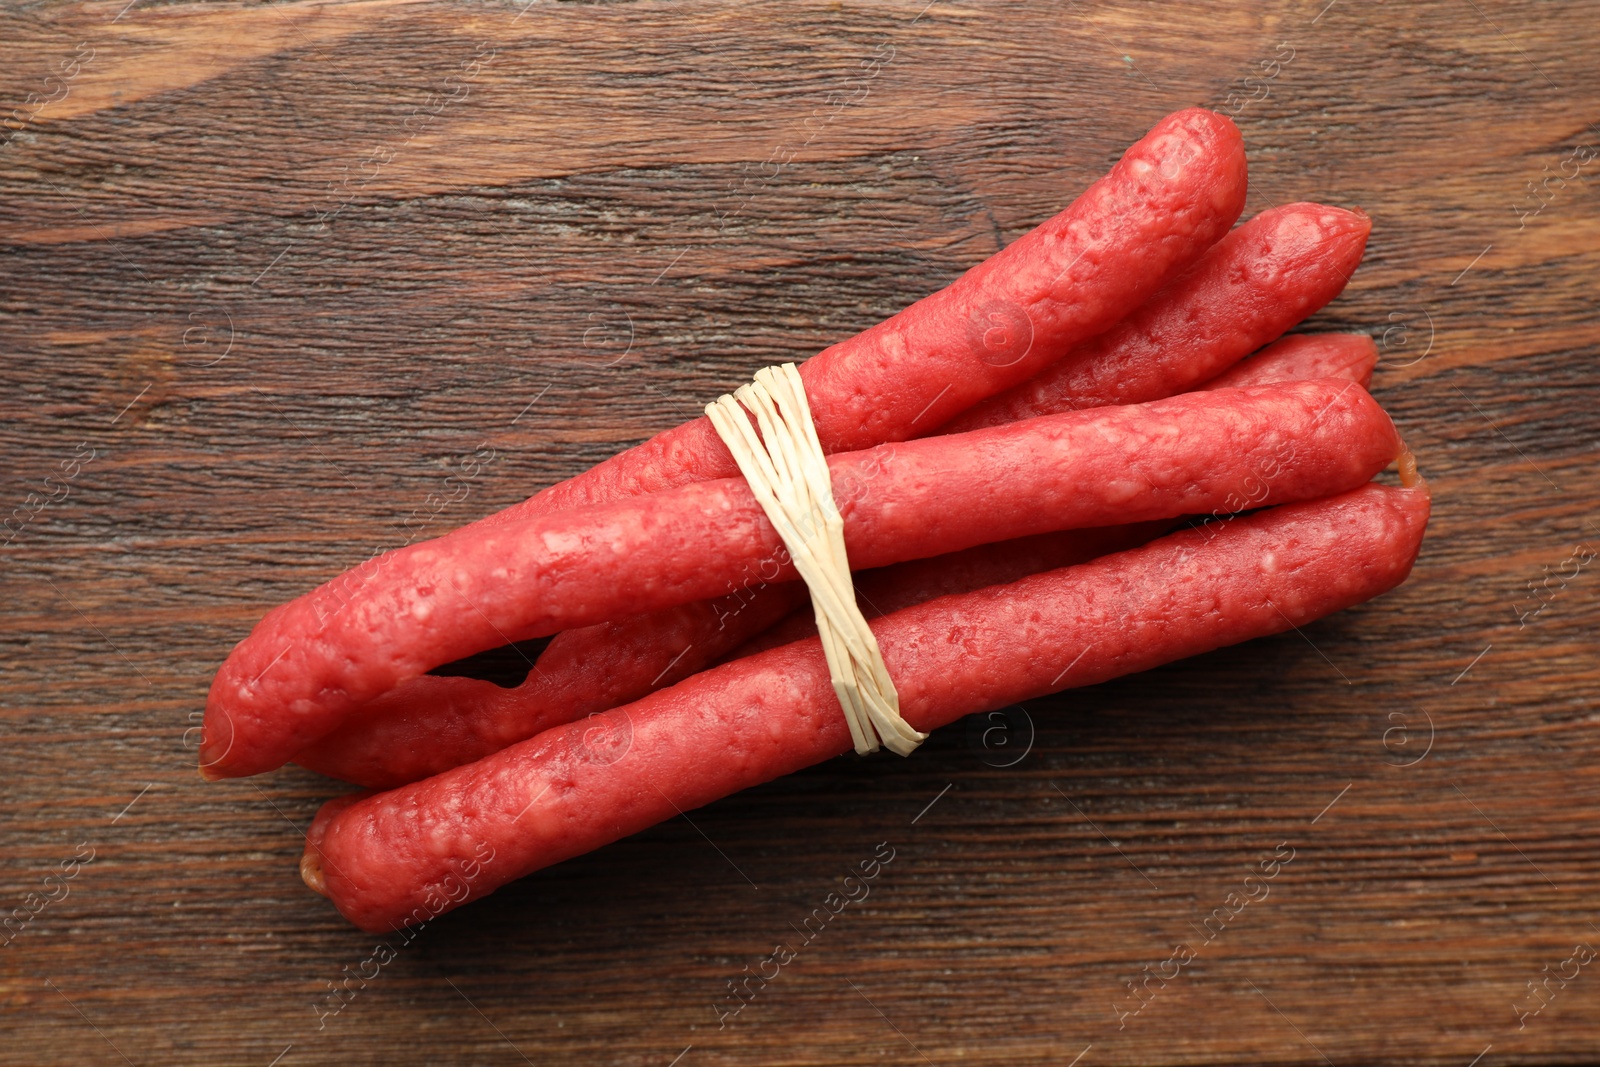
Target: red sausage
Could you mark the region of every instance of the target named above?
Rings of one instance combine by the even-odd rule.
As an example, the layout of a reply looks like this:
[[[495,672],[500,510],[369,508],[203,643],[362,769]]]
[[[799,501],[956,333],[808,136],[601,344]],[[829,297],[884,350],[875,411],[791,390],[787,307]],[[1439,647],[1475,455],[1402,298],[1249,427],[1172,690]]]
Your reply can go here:
[[[1235,388],[1291,380],[1307,380],[1319,378],[1342,378],[1354,381],[1367,389],[1379,357],[1377,346],[1369,336],[1358,334],[1311,334],[1285,337],[1203,385],[1203,389]]]
[[[382,570],[350,593],[337,580],[273,611],[231,655],[212,683],[207,722],[228,721],[232,746],[206,770],[217,776],[269,771],[338,726],[357,705],[436,665],[500,644],[716,595],[752,569],[766,582],[793,577],[782,543],[743,479],[720,479],[611,504],[586,507],[402,548],[380,557]],[[1190,394],[1142,405],[1070,413],[959,435],[929,438],[829,457],[830,470],[851,560],[866,568],[1044,531],[1172,517],[1322,496],[1365,482],[1400,452],[1393,426],[1375,402],[1355,384],[1329,380]]]
[[[867,331],[818,354],[800,367],[821,443],[827,452],[859,449],[925,432],[980,399],[1015,384],[1128,313],[1226,233],[1243,207],[1247,182],[1242,140],[1231,120],[1203,109],[1186,109],[1163,119],[1072,205],[944,288]],[[599,503],[739,473],[705,417],[675,428],[449,536],[473,538],[489,527],[586,504]],[[234,721],[208,707],[199,763],[208,778],[241,775]],[[352,593],[371,579],[380,564],[369,560],[339,580]],[[322,641],[321,625],[314,625],[299,636]]]
[[[1006,584],[1029,575],[1081,563],[1111,552],[1127,550],[1172,530],[1176,520],[1159,520],[1151,522],[1051,532],[982,545],[935,557],[909,561],[855,573],[854,582],[859,608],[868,620],[938,597],[969,592],[993,585]],[[738,648],[726,658],[730,661],[817,635],[813,612],[802,608]]]
[[[1279,336],[1340,293],[1361,259],[1372,224],[1366,215],[1314,204],[1293,204],[1261,213],[1217,243],[1204,257],[1149,303],[1105,333],[1086,342],[1030,380],[974,406],[949,424],[945,432],[959,432],[1102,403],[1128,403],[1183,392],[1213,377],[1240,358]]]
[[[627,702],[727,656],[745,654],[814,632],[809,612],[747,649],[739,647],[798,601],[792,590],[764,589],[747,574],[733,596],[557,637],[523,685],[511,691],[469,679],[416,678],[385,694],[332,735],[295,756],[299,763],[331,776],[374,787],[391,786],[468,761],[551,726]],[[1075,358],[1110,369],[1136,368],[1123,379],[1111,373],[1082,375],[1087,392],[1073,396],[1071,406],[1158,399],[1166,387],[1187,386],[1246,354],[1333,296],[1358,263],[1369,225],[1366,217],[1314,204],[1296,204],[1264,213],[1244,225],[1185,276]],[[1314,360],[1304,346],[1359,345],[1363,339],[1321,334],[1318,339],[1286,339],[1250,360],[1236,383],[1351,376],[1350,363],[1333,352]],[[1259,299],[1242,328],[1212,328],[1235,314],[1243,279],[1246,295],[1276,292],[1278,299]],[[998,547],[988,551],[1003,569],[971,589],[1027,574],[1003,568],[1016,555]],[[1066,554],[1056,566],[1099,554],[1073,555],[1076,535],[1061,534]],[[627,647],[626,657],[607,649],[613,640]]]
[[[691,808],[843,753],[852,747],[817,641],[809,639],[706,671],[636,703],[552,730],[467,766],[386,793],[334,801],[319,813],[309,836],[301,873],[360,928],[381,932],[437,914],[539,868],[599,847]],[[1069,687],[1087,685],[1305,623],[1381,594],[1404,580],[1417,553],[1429,510],[1427,491],[1369,485],[1334,498],[1285,506],[1167,536],[1145,546],[1002,586],[934,600],[878,619],[873,625],[908,722],[927,731],[964,716]]]
[[[940,596],[1013,581],[1026,575],[1085,561],[1101,554],[1132,547],[1167,531],[1171,524],[1153,523],[1098,529],[1061,531],[976,547],[945,556],[906,562],[857,574],[856,587],[861,608],[868,619]],[[1285,381],[1340,377],[1367,387],[1379,356],[1376,346],[1367,335],[1323,334],[1285,337],[1199,388],[1205,389],[1234,388]],[[798,609],[782,622],[739,647],[726,658],[732,660],[816,634],[812,613]],[[485,749],[471,757],[477,758],[493,749]]]

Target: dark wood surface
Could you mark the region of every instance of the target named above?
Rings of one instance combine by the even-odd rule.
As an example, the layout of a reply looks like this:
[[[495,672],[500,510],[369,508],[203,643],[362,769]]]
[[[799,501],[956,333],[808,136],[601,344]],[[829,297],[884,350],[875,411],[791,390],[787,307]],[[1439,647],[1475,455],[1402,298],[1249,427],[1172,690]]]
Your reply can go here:
[[[11,1064],[746,1064],[1591,1062],[1600,1046],[1600,973],[1575,946],[1600,946],[1600,564],[1599,396],[1600,5],[1520,2],[1180,4],[732,3],[10,3],[0,15],[0,102],[15,111],[0,157],[0,505],[9,514],[0,631],[0,916],[46,903],[0,952],[0,1062]],[[1364,207],[1376,221],[1368,258],[1345,295],[1310,327],[1370,332],[1387,351],[1373,388],[1401,424],[1436,492],[1434,523],[1412,580],[1395,594],[1312,627],[1028,707],[1009,734],[953,727],[910,759],[841,760],[739,796],[529,879],[429,926],[328,1017],[330,983],[372,972],[375,945],[299,882],[301,832],[334,784],[294,769],[251,781],[202,784],[188,736],[215,666],[264,611],[423,526],[437,532],[506,504],[683,418],[764,363],[807,356],[931,291],[1064,205],[1163,113],[1198,102],[1237,112],[1253,167],[1249,211],[1301,198]],[[896,858],[722,1030],[728,981],[751,971],[883,841]],[[1208,942],[1203,923],[1276,851],[1294,858]],[[1128,984],[1165,969],[1180,942],[1196,954],[1133,1015]],[[485,447],[496,459],[463,484],[462,459]]]

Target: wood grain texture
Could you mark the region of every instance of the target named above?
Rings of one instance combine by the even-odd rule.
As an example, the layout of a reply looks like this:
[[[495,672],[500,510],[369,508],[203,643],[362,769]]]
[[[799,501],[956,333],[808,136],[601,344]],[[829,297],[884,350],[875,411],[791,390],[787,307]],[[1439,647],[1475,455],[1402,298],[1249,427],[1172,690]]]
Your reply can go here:
[[[1587,965],[1534,1017],[1527,987],[1600,938],[1599,568],[1566,563],[1581,545],[1600,550],[1599,193],[1600,101],[1600,4],[1492,0],[1412,4],[680,3],[308,2],[248,3],[12,3],[0,15],[0,104],[13,110],[0,154],[0,421],[5,619],[0,625],[0,917],[27,903],[63,863],[94,854],[0,952],[0,1063],[1064,1064],[1158,1063],[1591,1062],[1600,1036],[1600,975]],[[483,515],[683,418],[766,362],[805,357],[935,289],[1064,205],[1163,113],[1196,102],[1236,111],[1253,167],[1249,211],[1301,198],[1364,207],[1376,220],[1368,258],[1346,294],[1309,327],[1370,332],[1387,352],[1375,383],[1435,486],[1435,520],[1413,579],[1394,595],[1306,629],[1027,707],[1032,724],[945,730],[912,759],[835,760],[540,874],[432,924],[333,1002],[329,985],[373,970],[374,945],[299,883],[300,832],[334,785],[302,771],[206,786],[185,738],[217,663],[265,610],[382,548]],[[864,903],[846,908],[723,1029],[728,981],[754,971],[881,841],[897,850]],[[1209,941],[1205,922],[1280,845],[1294,859]],[[1196,955],[1142,1003],[1127,988],[1162,969],[1181,941]],[[486,447],[495,459],[463,482],[461,460]]]

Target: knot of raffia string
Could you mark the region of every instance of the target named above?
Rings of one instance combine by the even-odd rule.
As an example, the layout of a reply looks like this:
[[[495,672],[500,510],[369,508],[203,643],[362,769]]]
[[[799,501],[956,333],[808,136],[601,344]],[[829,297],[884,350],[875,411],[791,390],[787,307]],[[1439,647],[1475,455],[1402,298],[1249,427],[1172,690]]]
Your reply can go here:
[[[908,755],[927,737],[901,718],[898,697],[875,637],[856,603],[843,535],[843,522],[832,493],[830,472],[816,433],[802,381],[793,362],[757,371],[754,382],[706,406],[706,412],[721,439],[726,444],[809,589],[832,685],[844,712],[857,753],[875,752],[881,744],[899,755]]]

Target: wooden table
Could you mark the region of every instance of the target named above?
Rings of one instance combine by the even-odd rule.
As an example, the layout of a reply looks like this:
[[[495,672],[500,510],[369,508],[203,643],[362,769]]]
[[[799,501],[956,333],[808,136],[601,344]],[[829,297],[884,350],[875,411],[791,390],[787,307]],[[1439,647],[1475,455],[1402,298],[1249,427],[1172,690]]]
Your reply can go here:
[[[19,108],[0,152],[3,548],[0,914],[55,895],[0,951],[0,1063],[1013,1064],[1591,1062],[1600,1038],[1600,973],[1575,961],[1600,945],[1600,773],[1597,510],[1600,5],[1475,0],[1421,4],[679,3],[91,3],[12,4],[0,18],[0,101]],[[519,499],[693,413],[760,364],[804,357],[934,290],[1066,204],[1162,114],[1198,102],[1235,112],[1250,150],[1250,211],[1302,198],[1363,207],[1376,221],[1366,265],[1312,328],[1368,331],[1386,351],[1373,389],[1401,424],[1435,490],[1435,517],[1415,575],[1397,593],[1304,630],[1029,706],[1007,733],[952,727],[911,758],[843,759],[733,798],[522,882],[429,926],[387,962],[296,874],[303,828],[336,784],[299,770],[208,786],[194,773],[193,727],[215,666],[265,610],[420,528],[438,532]],[[723,1028],[729,981],[750,971],[882,841],[896,853],[864,902],[846,909]],[[1202,941],[1202,921],[1273,855],[1293,857],[1221,934]],[[1176,979],[1145,983],[1183,941],[1201,946]],[[463,459],[487,447],[495,459],[463,482]]]

